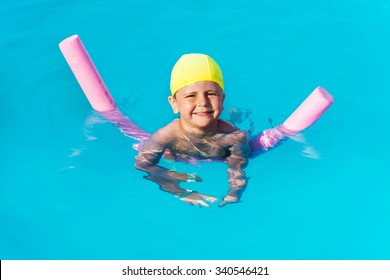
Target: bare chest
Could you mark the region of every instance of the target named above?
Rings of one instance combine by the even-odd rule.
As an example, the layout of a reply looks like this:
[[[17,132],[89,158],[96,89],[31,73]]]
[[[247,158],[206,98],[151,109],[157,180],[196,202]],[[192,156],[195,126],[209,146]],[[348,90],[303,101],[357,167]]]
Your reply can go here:
[[[184,157],[189,156],[187,157],[210,158],[216,158],[227,157],[229,154],[229,144],[225,142],[226,138],[221,135],[217,135],[213,137],[203,138],[196,138],[182,137],[178,138],[172,146],[172,152],[177,155]]]

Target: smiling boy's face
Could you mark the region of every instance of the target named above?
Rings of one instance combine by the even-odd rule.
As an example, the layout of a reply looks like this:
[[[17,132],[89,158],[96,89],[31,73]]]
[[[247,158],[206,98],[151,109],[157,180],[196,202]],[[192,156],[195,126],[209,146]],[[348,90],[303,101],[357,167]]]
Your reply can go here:
[[[178,90],[175,95],[168,98],[169,101],[175,114],[180,112],[180,121],[185,131],[194,133],[201,132],[213,132],[217,130],[218,119],[223,110],[223,103],[225,96],[221,88],[217,83],[209,81],[200,81],[202,82],[197,82],[184,87]]]

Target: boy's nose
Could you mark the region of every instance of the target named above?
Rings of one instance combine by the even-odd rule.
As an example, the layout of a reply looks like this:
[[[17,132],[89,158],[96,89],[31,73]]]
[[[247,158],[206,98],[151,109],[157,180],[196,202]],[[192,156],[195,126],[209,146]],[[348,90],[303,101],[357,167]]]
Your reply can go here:
[[[209,101],[208,97],[204,94],[200,94],[199,96],[198,94],[197,105],[200,106],[205,106],[209,104]]]

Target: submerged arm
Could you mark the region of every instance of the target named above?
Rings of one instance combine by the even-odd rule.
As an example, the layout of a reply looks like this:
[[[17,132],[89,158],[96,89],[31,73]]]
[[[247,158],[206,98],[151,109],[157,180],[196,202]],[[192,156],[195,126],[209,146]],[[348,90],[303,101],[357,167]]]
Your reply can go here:
[[[230,149],[231,155],[226,159],[228,166],[228,179],[230,186],[229,192],[220,205],[220,207],[230,203],[238,202],[246,188],[248,179],[244,170],[248,163],[249,149],[247,137],[246,133],[242,131],[238,131],[234,133],[236,137],[235,137],[233,145]]]
[[[157,131],[151,138],[146,141],[144,146],[137,156],[134,158],[136,159],[135,164],[136,169],[144,171],[149,174],[143,178],[145,178],[154,182],[158,184],[161,190],[168,192],[174,195],[180,196],[184,194],[186,190],[179,187],[179,182],[184,181],[188,181],[188,174],[184,173],[175,172],[163,167],[158,165],[159,162],[166,149],[169,147],[169,137],[162,131]]]
[[[198,182],[203,181],[195,174],[191,174],[176,172],[160,166],[158,165],[159,161],[166,149],[170,147],[171,138],[173,134],[169,131],[160,130],[153,135],[145,144],[143,148],[136,157],[135,167],[140,170],[147,172],[148,176],[143,177],[158,184],[161,190],[173,194],[183,201],[191,205],[210,207],[207,202],[213,203],[218,200],[216,198],[195,192],[181,188],[179,185],[180,182]]]

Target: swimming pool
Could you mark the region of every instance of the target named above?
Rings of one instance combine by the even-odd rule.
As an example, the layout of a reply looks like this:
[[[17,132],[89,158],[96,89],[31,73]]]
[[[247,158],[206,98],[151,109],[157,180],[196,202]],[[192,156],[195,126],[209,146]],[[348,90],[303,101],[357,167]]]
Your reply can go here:
[[[186,1],[167,3],[163,1],[112,1],[108,2],[72,1],[29,1],[2,3],[0,10],[1,37],[0,42],[0,111],[2,122],[0,177],[0,259],[389,259],[390,212],[389,152],[385,145],[390,134],[387,130],[390,64],[389,45],[390,10],[387,1],[294,1]],[[303,134],[304,140],[290,141],[250,162],[247,171],[250,181],[241,203],[221,208],[200,209],[192,207],[161,191],[152,183],[141,178],[144,174],[133,168],[135,152],[131,147],[134,142],[93,112],[58,49],[58,42],[73,34],[79,34],[120,108],[147,131],[153,132],[173,119],[168,103],[170,69],[181,54],[191,52],[208,53],[219,62],[225,77],[226,97],[225,108],[249,108],[258,131],[283,121],[317,85],[324,86],[335,98],[335,103],[318,122]],[[185,171],[198,173],[205,181],[188,187],[220,198],[227,191],[226,166],[220,163],[202,163],[200,167],[175,163],[173,167]]]

